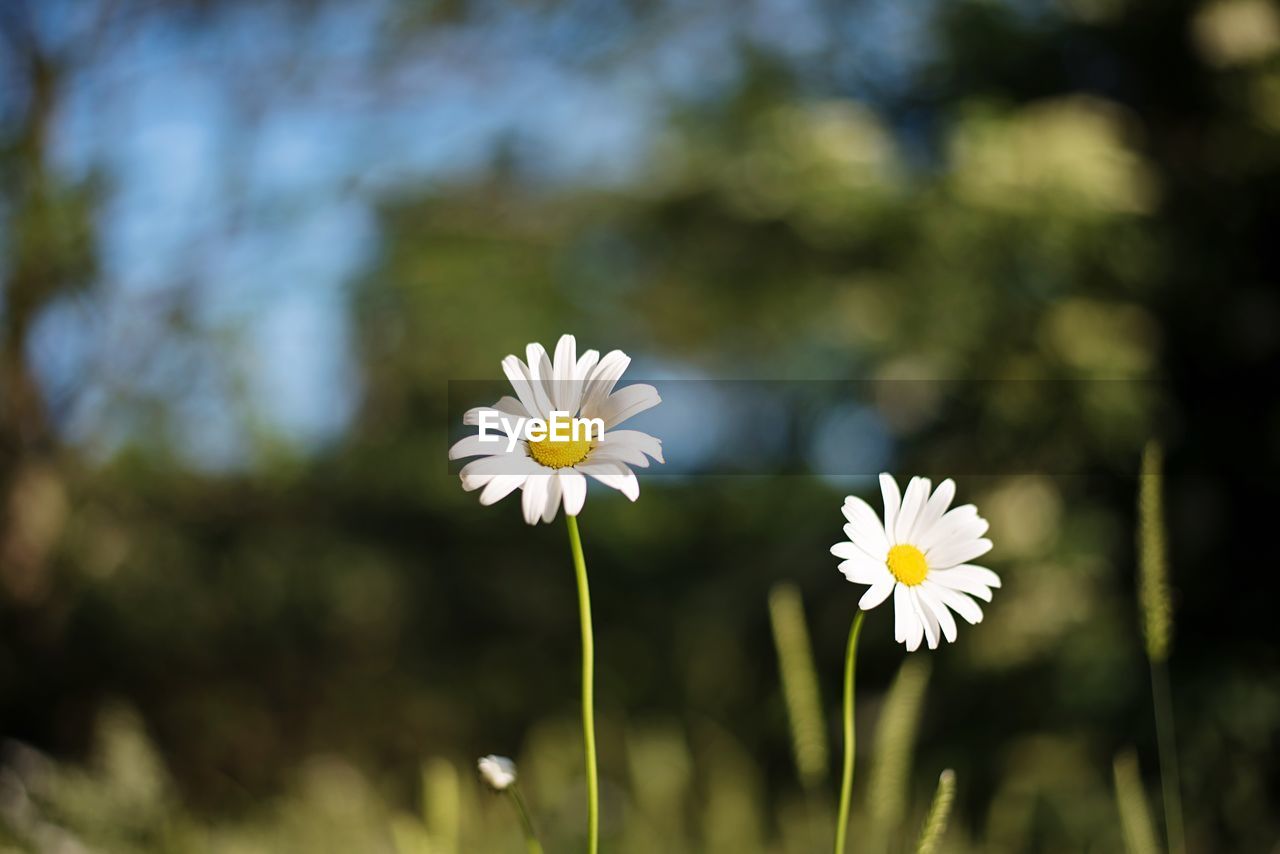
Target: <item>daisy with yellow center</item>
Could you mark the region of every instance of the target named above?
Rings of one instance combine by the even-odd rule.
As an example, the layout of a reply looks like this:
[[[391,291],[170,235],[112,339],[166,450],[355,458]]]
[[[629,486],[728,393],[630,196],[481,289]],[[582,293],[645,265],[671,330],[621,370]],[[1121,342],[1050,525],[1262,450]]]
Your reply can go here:
[[[618,349],[602,357],[593,349],[578,356],[575,336],[562,335],[552,358],[538,342],[527,345],[527,362],[509,354],[501,365],[516,395],[503,397],[492,406],[473,409],[464,415],[464,424],[479,425],[484,417],[510,436],[517,426],[538,418],[548,426],[547,435],[508,443],[504,437],[475,435],[465,437],[450,448],[449,459],[479,457],[461,468],[462,487],[469,491],[481,489],[480,502],[485,505],[493,504],[516,490],[521,490],[523,515],[527,524],[552,521],[562,506],[567,516],[578,516],[585,502],[588,476],[636,501],[640,487],[632,467],[648,467],[650,458],[663,462],[661,440],[640,431],[615,429],[625,420],[660,403],[660,397],[652,385],[636,384],[614,389],[631,360]],[[600,419],[604,434],[587,438],[586,431],[575,432],[569,428],[576,419]]]
[[[843,703],[844,750],[834,849],[835,854],[844,854],[850,810],[854,760],[855,669],[858,641],[866,612],[887,600],[892,593],[894,599],[895,639],[914,652],[924,640],[932,650],[943,638],[954,643],[957,628],[952,610],[974,625],[984,616],[974,597],[990,602],[992,589],[1002,586],[999,577],[989,569],[967,563],[992,549],[992,542],[984,537],[989,525],[971,504],[949,509],[957,488],[949,478],[932,491],[929,479],[914,476],[903,495],[892,475],[879,475],[884,505],[883,522],[867,502],[853,495],[846,498],[842,510],[847,521],[844,531],[848,539],[832,546],[831,553],[842,560],[838,567],[849,581],[870,586],[859,599],[859,609],[851,624],[845,657]]]
[[[640,431],[614,429],[629,418],[658,404],[661,398],[651,385],[637,384],[614,390],[631,359],[617,349],[602,357],[593,349],[578,357],[575,337],[563,334],[556,347],[553,360],[538,342],[527,345],[527,362],[509,354],[501,365],[517,396],[504,396],[491,407],[474,408],[464,415],[464,424],[481,426],[481,433],[463,438],[449,449],[449,459],[480,457],[464,465],[460,473],[464,490],[482,489],[480,503],[488,506],[520,488],[524,519],[529,525],[551,521],[563,505],[577,585],[582,649],[582,715],[587,805],[587,853],[597,854],[599,834],[599,789],[594,724],[594,645],[588,580],[577,518],[585,503],[588,476],[636,501],[640,487],[631,466],[647,467],[651,458],[663,463],[660,440]],[[540,850],[526,820],[526,837],[531,851]],[[600,430],[579,430],[578,419],[599,424]],[[495,424],[504,436],[485,435],[486,424]],[[495,780],[486,769],[487,758],[481,761],[481,771]],[[540,425],[536,430],[527,426],[536,420]]]
[[[971,504],[949,509],[955,494],[955,483],[947,478],[934,491],[928,478],[913,477],[903,495],[892,476],[882,473],[880,481],[885,510],[883,523],[868,503],[853,495],[846,498],[842,511],[848,522],[844,529],[849,540],[833,545],[831,552],[843,560],[838,567],[849,581],[870,586],[858,602],[861,609],[869,610],[894,595],[895,639],[914,652],[924,640],[930,649],[937,647],[942,639],[955,641],[956,625],[952,610],[972,625],[982,621],[982,610],[972,597],[990,602],[992,588],[1001,587],[1000,579],[992,570],[968,563],[991,550],[992,542],[984,537],[989,525]]]

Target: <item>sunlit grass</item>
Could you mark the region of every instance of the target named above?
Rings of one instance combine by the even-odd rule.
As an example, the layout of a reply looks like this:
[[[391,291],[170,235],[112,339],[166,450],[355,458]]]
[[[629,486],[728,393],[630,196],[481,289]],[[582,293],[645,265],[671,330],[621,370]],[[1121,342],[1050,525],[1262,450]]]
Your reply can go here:
[[[806,788],[813,789],[824,781],[828,768],[828,748],[820,694],[809,635],[799,591],[795,584],[784,583],[775,586],[770,594],[769,605],[773,635],[778,657],[782,684],[792,736],[794,755],[799,779]]]
[[[916,847],[917,854],[935,854],[938,850],[946,830],[955,794],[955,772],[949,769],[940,775],[936,791]]]
[[[1136,755],[1130,751],[1116,757],[1113,768],[1116,801],[1127,854],[1157,854],[1160,850],[1156,840],[1150,812],[1142,784]]]
[[[1170,590],[1163,505],[1162,449],[1155,441],[1148,443],[1143,455],[1138,500],[1139,592],[1146,652],[1149,659],[1160,763],[1164,812],[1168,847],[1171,854],[1182,854],[1185,850],[1180,774],[1176,743],[1173,704],[1170,690],[1168,660],[1173,634],[1173,613]]]
[[[931,668],[929,660],[919,656],[909,656],[904,660],[881,708],[880,721],[875,734],[873,756],[868,777],[868,821],[866,851],[887,851],[902,829],[902,823],[909,805],[909,786],[912,761],[922,706]]]

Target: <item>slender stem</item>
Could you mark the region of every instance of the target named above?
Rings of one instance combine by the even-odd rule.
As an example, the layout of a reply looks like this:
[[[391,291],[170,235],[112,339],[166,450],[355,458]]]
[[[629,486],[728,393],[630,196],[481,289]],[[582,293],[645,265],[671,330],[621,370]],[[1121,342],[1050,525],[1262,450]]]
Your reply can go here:
[[[1174,717],[1166,662],[1152,660],[1150,664],[1161,774],[1161,781],[1168,849],[1171,854],[1185,854],[1185,842],[1180,791],[1180,779],[1174,728]]]
[[[843,703],[843,739],[844,743],[841,788],[834,849],[834,854],[844,854],[851,797],[855,752],[854,705],[855,695],[855,670],[857,646],[866,611],[859,609],[852,623],[847,644],[844,674]]]
[[[574,562],[578,590],[582,645],[582,708],[583,734],[587,780],[588,814],[588,854],[598,854],[598,776],[595,739],[593,685],[594,675],[594,648],[588,579],[580,537],[575,516],[566,515],[570,544]]]
[[[543,854],[542,847],[537,839],[533,825],[522,796],[517,785],[513,784],[508,790],[517,812],[521,823],[528,854]]]

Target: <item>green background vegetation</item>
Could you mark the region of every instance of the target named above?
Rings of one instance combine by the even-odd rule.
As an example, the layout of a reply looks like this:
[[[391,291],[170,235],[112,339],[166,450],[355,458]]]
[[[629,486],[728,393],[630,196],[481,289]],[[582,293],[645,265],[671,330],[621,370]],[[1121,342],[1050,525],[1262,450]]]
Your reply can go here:
[[[380,3],[374,37],[343,46],[343,12],[324,2],[272,3],[245,43],[218,36],[256,4],[229,2],[4,3],[0,48],[0,843],[14,850],[517,852],[516,818],[473,777],[475,756],[513,755],[548,851],[575,850],[583,828],[576,609],[564,524],[526,528],[513,499],[482,509],[447,467],[450,380],[494,378],[501,356],[573,331],[583,347],[622,348],[658,374],[739,379],[1017,380],[1061,390],[1024,399],[1003,384],[963,384],[964,394],[859,400],[889,436],[893,471],[944,476],[962,467],[958,496],[988,516],[1004,590],[953,646],[903,659],[886,609],[871,613],[863,636],[853,846],[896,851],[916,838],[941,770],[956,769],[956,805],[941,851],[1120,851],[1112,760],[1131,747],[1160,827],[1155,734],[1135,582],[1136,476],[1144,441],[1159,436],[1167,448],[1166,512],[1174,623],[1170,661],[1190,851],[1270,851],[1280,839],[1280,660],[1275,639],[1274,487],[1280,420],[1273,389],[1280,329],[1280,9],[1267,0],[1087,0],[929,3],[910,13],[877,2],[668,5]],[[828,844],[835,791],[817,744],[835,755],[842,646],[858,595],[829,557],[846,491],[875,500],[869,481],[770,471],[738,445],[741,474],[644,475],[637,504],[593,485],[581,523],[594,591],[605,851],[820,851]],[[361,125],[360,105],[389,98],[405,115],[457,96],[460,125],[499,112],[498,100],[547,101],[548,135],[494,132],[478,166],[257,199],[234,167],[249,156],[233,133],[208,156],[225,165],[211,197],[243,215],[210,223],[201,204],[166,213],[194,231],[158,285],[122,292],[119,271],[151,261],[145,235],[123,263],[109,239],[138,168],[104,156],[70,168],[66,151],[131,130],[69,121],[87,101],[192,70],[232,83],[234,108],[286,123],[305,92],[315,140]],[[319,387],[346,415],[318,440],[266,418],[259,378],[273,367],[245,338],[272,285],[244,284],[234,252],[280,223],[355,203],[367,210],[368,247],[323,297],[307,283],[328,268],[321,234],[284,271],[300,298],[335,302],[342,330],[281,327],[295,359],[349,356]],[[566,112],[558,92],[607,75],[646,79],[666,41],[691,70],[644,114],[630,169],[548,171],[546,163],[628,102],[584,101]],[[812,643],[822,719],[798,773],[770,624],[769,591],[782,580],[798,585]],[[463,84],[525,55],[558,70],[506,98],[469,97]],[[112,46],[197,40],[162,64],[103,69]],[[186,439],[210,423],[236,437],[233,453],[209,462]],[[785,37],[799,18],[817,21],[813,46],[797,50]],[[356,176],[382,168],[380,141],[369,134]],[[230,292],[243,302],[209,323],[207,305]],[[178,161],[153,165],[162,182],[185,175]],[[761,447],[789,440],[761,418]],[[704,27],[717,49],[695,50]]]

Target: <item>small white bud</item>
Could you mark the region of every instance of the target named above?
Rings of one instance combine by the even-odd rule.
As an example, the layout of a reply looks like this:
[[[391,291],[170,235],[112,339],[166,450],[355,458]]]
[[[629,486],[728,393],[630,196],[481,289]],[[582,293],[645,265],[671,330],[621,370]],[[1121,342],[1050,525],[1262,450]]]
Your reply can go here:
[[[484,782],[496,792],[503,792],[516,782],[517,772],[515,763],[509,758],[496,755],[489,755],[479,759],[477,764],[480,775]]]

